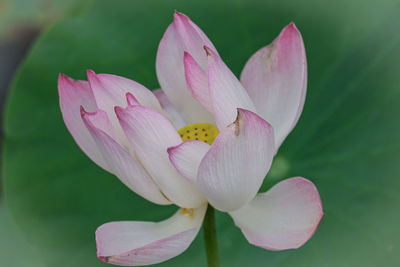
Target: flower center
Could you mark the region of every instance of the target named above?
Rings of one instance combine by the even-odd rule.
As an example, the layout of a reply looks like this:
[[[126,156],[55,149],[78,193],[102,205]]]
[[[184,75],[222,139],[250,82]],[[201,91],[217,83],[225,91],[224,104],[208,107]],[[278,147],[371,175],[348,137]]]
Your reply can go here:
[[[207,123],[194,123],[185,126],[177,131],[180,135],[183,141],[194,140],[198,140],[203,141],[211,145],[219,133],[218,129],[215,125]]]

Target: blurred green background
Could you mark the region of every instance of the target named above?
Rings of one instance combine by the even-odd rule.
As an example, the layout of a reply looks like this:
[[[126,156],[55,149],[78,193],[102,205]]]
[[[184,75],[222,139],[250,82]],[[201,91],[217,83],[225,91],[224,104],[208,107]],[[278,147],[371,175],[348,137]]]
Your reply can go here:
[[[38,23],[43,30],[35,42],[13,80],[5,111],[2,159],[2,197],[0,207],[0,257],[4,266],[75,266],[80,267],[107,266],[96,258],[94,231],[102,223],[117,220],[162,220],[174,212],[174,207],[159,207],[145,201],[123,186],[116,178],[97,167],[81,152],[64,126],[58,104],[57,75],[62,72],[76,79],[84,79],[86,69],[129,77],[151,88],[158,88],[154,64],[158,44],[176,9],[188,15],[206,32],[227,64],[238,76],[247,59],[259,48],[270,43],[290,21],[294,21],[303,34],[308,58],[309,82],[304,112],[297,126],[282,146],[262,189],[266,189],[281,180],[293,176],[304,176],[313,181],[319,190],[326,214],[315,236],[300,249],[278,252],[265,251],[249,244],[227,214],[217,213],[217,227],[222,266],[305,266],[309,267],[372,266],[400,266],[400,31],[400,2],[387,0],[287,1],[221,0],[185,1],[148,0],[144,1],[101,0],[87,2],[61,1],[57,17],[47,10],[40,12]],[[202,266],[206,264],[201,233],[186,253],[158,266]],[[28,14],[35,21],[34,7],[26,1],[16,1],[15,14]],[[2,14],[1,30],[18,21],[17,15],[4,15],[4,5],[0,5]]]

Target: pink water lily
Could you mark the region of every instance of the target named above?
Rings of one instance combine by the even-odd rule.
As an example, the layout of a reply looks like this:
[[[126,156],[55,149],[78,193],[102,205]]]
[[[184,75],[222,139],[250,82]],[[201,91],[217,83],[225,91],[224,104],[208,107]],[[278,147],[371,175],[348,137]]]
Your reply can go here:
[[[179,255],[188,248],[200,229],[208,204],[221,211],[228,212],[250,243],[269,250],[281,250],[301,247],[314,233],[323,215],[319,194],[312,182],[301,177],[293,177],[280,182],[264,193],[257,193],[279,147],[298,121],[305,101],[307,72],[305,51],[301,35],[293,23],[289,24],[272,43],[256,52],[245,65],[239,81],[221,59],[215,47],[199,27],[183,14],[175,12],[173,21],[167,29],[159,45],[156,63],[156,70],[161,89],[152,92],[137,82],[118,76],[87,71],[88,81],[75,81],[60,73],[58,84],[61,110],[66,126],[81,149],[99,166],[116,176],[134,192],[151,202],[162,205],[176,204],[180,209],[171,217],[158,223],[133,221],[105,223],[96,230],[96,239],[99,259],[111,264],[131,266],[155,264]]]

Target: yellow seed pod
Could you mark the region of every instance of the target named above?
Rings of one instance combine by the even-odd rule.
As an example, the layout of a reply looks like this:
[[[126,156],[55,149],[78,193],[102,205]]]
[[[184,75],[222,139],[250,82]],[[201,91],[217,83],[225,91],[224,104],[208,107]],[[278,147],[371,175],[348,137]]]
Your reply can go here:
[[[219,133],[218,129],[215,125],[207,123],[194,123],[185,126],[177,131],[180,135],[183,141],[194,140],[198,140],[203,141],[211,145]]]

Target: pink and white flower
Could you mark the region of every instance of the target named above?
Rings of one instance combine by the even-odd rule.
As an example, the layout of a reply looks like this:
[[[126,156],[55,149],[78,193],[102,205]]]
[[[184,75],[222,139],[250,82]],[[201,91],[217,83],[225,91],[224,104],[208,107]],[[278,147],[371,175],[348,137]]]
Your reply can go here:
[[[88,81],[75,81],[60,73],[58,84],[61,111],[66,125],[78,145],[99,166],[116,176],[134,192],[151,202],[162,205],[175,204],[180,208],[172,217],[161,222],[113,222],[102,225],[95,231],[99,259],[112,264],[133,266],[159,263],[178,255],[187,249],[200,229],[208,203],[220,211],[228,212],[251,244],[271,250],[280,250],[297,248],[304,244],[315,232],[323,215],[322,206],[318,192],[312,182],[301,177],[290,178],[277,184],[265,193],[257,193],[279,147],[298,121],[304,104],[306,92],[307,69],[305,51],[301,35],[293,23],[289,24],[272,43],[256,52],[245,65],[239,81],[221,59],[215,47],[199,27],[183,14],[176,12],[159,45],[156,63],[157,76],[162,89],[152,92],[140,84],[125,78],[109,74],[97,74],[92,71],[87,71]]]

